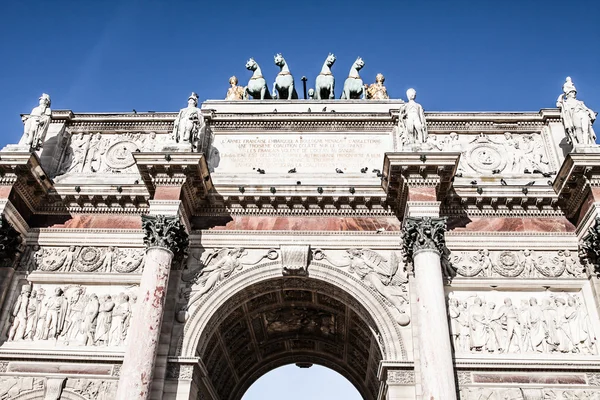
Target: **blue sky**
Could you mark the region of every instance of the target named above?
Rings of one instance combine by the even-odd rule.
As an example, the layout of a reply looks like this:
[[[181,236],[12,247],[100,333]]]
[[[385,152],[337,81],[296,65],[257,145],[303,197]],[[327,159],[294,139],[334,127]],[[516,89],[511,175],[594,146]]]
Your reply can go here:
[[[70,0],[18,1],[0,0],[0,113],[1,145],[17,142],[23,130],[19,114],[31,111],[42,91],[52,95],[52,109],[70,109],[77,112],[175,111],[186,105],[188,95],[194,90],[203,99],[223,99],[230,75],[237,75],[244,86],[251,74],[243,67],[248,57],[255,57],[270,85],[279,69],[273,64],[273,55],[282,51],[298,83],[304,74],[311,88],[329,51],[336,53],[337,96],[353,61],[360,55],[366,63],[361,75],[366,82],[373,82],[378,71],[386,75],[386,85],[391,96],[405,98],[406,88],[416,87],[419,101],[427,111],[533,111],[554,106],[566,76],[572,76],[580,97],[590,108],[600,112],[600,1],[536,1],[516,0],[494,1],[383,1],[373,2],[349,0],[271,1],[112,0],[92,1]],[[328,399],[354,399],[358,394],[334,372],[325,374],[316,367],[302,371],[293,366],[270,373],[257,383],[262,388],[255,397],[249,393],[245,400],[281,399],[281,392],[290,394],[284,398],[319,399],[301,391],[339,389]]]
[[[329,51],[338,56],[332,72],[338,77],[337,95],[355,57],[361,56],[366,64],[361,73],[365,81],[372,82],[377,72],[385,73],[388,90],[393,97],[405,97],[406,88],[416,87],[419,100],[426,110],[537,110],[554,105],[566,75],[572,76],[582,100],[595,111],[600,110],[600,2],[594,1],[398,1],[311,0],[302,2],[280,1],[241,1],[141,0],[65,1],[2,0],[0,7],[0,94],[1,144],[18,139],[22,130],[19,114],[29,112],[43,91],[51,94],[53,108],[77,111],[173,111],[183,107],[190,92],[195,90],[202,99],[224,98],[230,76],[236,74],[244,85],[251,74],[243,67],[248,57],[254,57],[261,66],[268,82],[272,82],[278,70],[273,63],[273,54],[282,52],[297,80],[305,74],[311,87]]]

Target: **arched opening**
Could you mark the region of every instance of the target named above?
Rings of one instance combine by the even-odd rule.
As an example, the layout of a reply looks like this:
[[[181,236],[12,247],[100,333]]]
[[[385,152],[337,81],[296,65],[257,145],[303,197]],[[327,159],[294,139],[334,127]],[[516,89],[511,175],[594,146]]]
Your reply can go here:
[[[214,311],[204,330],[196,351],[204,363],[214,393],[222,400],[239,400],[253,383],[268,372],[285,365],[300,363],[306,365],[312,364],[324,366],[340,374],[352,384],[364,400],[376,399],[380,388],[380,382],[377,375],[379,365],[385,353],[385,346],[375,322],[362,304],[347,292],[326,281],[309,278],[291,277],[279,277],[248,285],[232,295]]]
[[[278,400],[284,398],[288,400],[322,399],[341,400],[361,400],[362,397],[356,388],[348,380],[338,373],[328,368],[319,365],[303,364],[296,365],[290,364],[273,370],[264,375],[254,382],[244,394],[241,400]]]

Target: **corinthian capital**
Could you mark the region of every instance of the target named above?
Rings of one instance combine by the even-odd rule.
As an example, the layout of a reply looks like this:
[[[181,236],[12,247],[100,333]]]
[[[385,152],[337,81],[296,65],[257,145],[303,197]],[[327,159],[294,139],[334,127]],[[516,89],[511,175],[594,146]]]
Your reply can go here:
[[[144,231],[144,242],[147,247],[163,247],[173,252],[176,259],[184,254],[188,246],[188,235],[178,216],[154,215],[142,215],[142,227]]]
[[[446,230],[446,218],[439,218],[423,217],[419,218],[409,217],[404,221],[403,234],[403,251],[407,262],[412,262],[414,253],[423,250],[432,250],[437,252],[442,256],[445,252],[445,243],[444,234]]]
[[[589,265],[598,272],[597,268],[600,261],[600,217],[596,217],[595,221],[589,229],[587,234],[582,239],[579,244],[580,246],[579,253],[584,264]]]

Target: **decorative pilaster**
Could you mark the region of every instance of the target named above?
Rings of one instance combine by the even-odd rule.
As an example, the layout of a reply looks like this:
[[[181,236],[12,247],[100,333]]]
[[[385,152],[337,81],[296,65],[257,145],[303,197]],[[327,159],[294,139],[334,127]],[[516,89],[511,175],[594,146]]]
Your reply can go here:
[[[423,399],[456,399],[456,390],[446,306],[442,268],[442,256],[445,250],[444,234],[446,230],[446,219],[442,218],[423,217],[419,218],[410,217],[405,219],[403,231],[403,248],[406,263],[413,265],[413,279],[416,296],[418,300],[415,305],[417,314],[416,323],[419,357],[418,361],[420,368],[422,390],[421,394]]]
[[[122,400],[149,398],[162,324],[167,288],[172,261],[183,256],[188,245],[188,235],[178,216],[152,215],[142,217],[142,226],[145,234],[144,241],[147,247],[144,268],[140,284],[140,300],[133,316],[131,332],[129,336],[124,360],[121,372],[116,398]]]
[[[600,261],[600,217],[597,216],[588,230],[588,232],[582,239],[579,244],[580,250],[580,256],[584,265],[588,267],[590,273],[598,273],[598,265]]]

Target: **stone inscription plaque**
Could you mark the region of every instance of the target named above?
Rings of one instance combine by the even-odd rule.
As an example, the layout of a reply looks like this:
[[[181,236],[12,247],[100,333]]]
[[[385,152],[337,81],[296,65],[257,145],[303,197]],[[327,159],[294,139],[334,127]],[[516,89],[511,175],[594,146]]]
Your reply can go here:
[[[391,134],[301,134],[294,135],[286,134],[245,135],[217,135],[214,140],[214,146],[219,150],[220,162],[215,172],[233,172],[238,173],[253,172],[252,168],[259,168],[278,173],[287,173],[288,169],[297,168],[298,173],[310,172],[315,173],[335,173],[335,169],[339,168],[346,172],[360,173],[361,168],[368,167],[369,171],[375,168],[382,169],[384,152],[393,151],[393,139]]]

